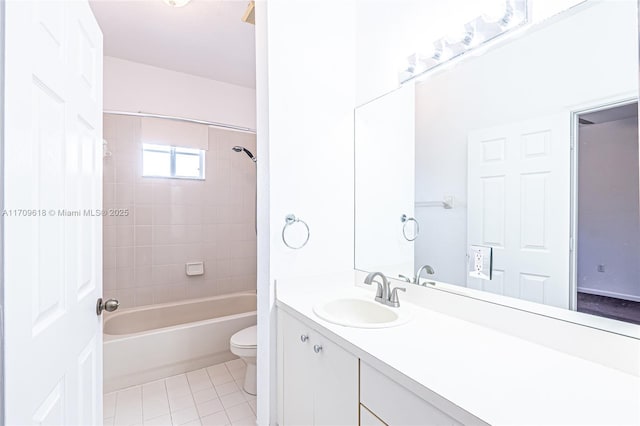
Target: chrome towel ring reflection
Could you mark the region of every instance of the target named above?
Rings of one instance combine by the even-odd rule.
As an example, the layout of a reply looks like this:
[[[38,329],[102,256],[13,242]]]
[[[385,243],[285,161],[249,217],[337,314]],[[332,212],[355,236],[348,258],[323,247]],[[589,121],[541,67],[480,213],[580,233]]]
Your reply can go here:
[[[403,224],[402,231],[404,238],[408,241],[414,241],[418,237],[420,230],[419,223],[415,218],[411,217],[409,217],[405,214],[404,213],[401,217],[401,221]],[[415,232],[412,238],[407,237],[407,231],[406,227],[410,222],[414,222],[415,224]]]
[[[282,239],[284,243],[288,248],[295,249],[301,249],[306,245],[309,240],[310,236],[310,232],[309,227],[306,222],[298,218],[293,214],[289,214],[285,216],[285,224],[282,231]],[[306,237],[304,241],[301,245],[297,246],[293,246],[288,243],[286,239],[285,233],[288,227],[296,223],[301,223],[306,229]]]

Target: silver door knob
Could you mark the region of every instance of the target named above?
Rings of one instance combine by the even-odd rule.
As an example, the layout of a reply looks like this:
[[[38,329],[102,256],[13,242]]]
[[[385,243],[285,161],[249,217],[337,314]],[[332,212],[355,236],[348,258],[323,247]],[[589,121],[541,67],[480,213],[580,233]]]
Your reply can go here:
[[[314,345],[313,349],[315,353],[320,353],[322,351],[322,347],[323,346],[315,344],[317,345]]]
[[[97,301],[96,308],[96,312],[98,316],[102,314],[103,311],[112,312],[119,308],[119,301],[116,299],[109,299],[103,302],[103,298],[99,298]]]
[[[303,334],[303,335],[300,336],[300,339],[302,343],[307,342],[309,338],[308,335]]]

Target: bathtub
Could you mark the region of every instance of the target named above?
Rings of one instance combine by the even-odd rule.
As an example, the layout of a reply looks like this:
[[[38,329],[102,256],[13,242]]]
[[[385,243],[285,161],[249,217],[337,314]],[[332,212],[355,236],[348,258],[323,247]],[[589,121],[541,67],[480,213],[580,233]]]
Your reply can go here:
[[[237,331],[256,324],[256,292],[244,292],[227,295],[162,304],[124,310],[108,315],[104,322],[104,391],[109,392],[220,363],[236,358],[229,350],[229,339]]]

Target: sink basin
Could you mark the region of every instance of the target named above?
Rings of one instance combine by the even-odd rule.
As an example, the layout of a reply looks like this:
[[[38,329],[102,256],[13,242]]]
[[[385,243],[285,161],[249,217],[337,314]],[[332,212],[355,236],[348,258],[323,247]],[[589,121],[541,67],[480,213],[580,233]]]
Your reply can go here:
[[[406,309],[400,308],[391,308],[372,300],[371,301],[357,298],[340,298],[321,302],[315,305],[313,309],[314,313],[320,318],[332,323],[348,327],[363,328],[382,328],[398,326],[405,323],[411,318]]]

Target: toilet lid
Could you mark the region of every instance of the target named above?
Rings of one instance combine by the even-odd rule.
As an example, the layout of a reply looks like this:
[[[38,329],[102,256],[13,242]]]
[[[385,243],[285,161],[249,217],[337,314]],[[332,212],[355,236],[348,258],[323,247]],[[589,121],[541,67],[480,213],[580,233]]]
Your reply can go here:
[[[231,338],[230,342],[233,346],[242,348],[255,347],[257,346],[257,326],[252,326],[236,332]]]

